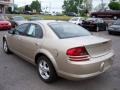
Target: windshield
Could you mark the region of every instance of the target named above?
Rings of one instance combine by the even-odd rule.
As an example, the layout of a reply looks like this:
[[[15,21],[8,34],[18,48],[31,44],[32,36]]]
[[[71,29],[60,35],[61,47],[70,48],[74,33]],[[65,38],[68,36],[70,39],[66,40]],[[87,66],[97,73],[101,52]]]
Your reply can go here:
[[[80,26],[78,26],[78,25],[66,22],[53,22],[55,23],[50,23],[48,24],[51,29],[55,32],[58,37],[62,39],[66,38],[79,37],[83,36],[87,36],[91,35],[90,32]]]
[[[15,21],[20,21],[25,20],[24,17],[18,16],[17,17],[13,17]]]
[[[104,22],[103,19],[99,18],[88,18],[87,21],[91,21],[97,23],[103,23]]]
[[[118,20],[114,22],[114,25],[120,25],[120,20]]]

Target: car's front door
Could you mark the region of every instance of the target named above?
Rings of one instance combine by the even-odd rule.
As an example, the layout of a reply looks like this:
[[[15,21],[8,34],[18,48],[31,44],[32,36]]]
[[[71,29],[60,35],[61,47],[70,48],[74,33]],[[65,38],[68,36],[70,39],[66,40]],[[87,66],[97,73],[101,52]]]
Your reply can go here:
[[[27,27],[28,29],[29,24],[23,24],[21,25],[16,28],[15,27],[14,34],[9,34],[8,41],[9,46],[14,52],[19,53],[19,52],[21,48],[21,37],[24,37],[26,33]]]
[[[20,43],[21,47],[20,51],[25,57],[26,58],[28,59],[32,61],[29,62],[35,62],[33,61],[34,59],[35,54],[40,47],[41,49],[41,47],[43,40],[43,31],[40,25],[34,24],[31,23],[28,29],[27,28],[26,36],[25,37],[21,37],[21,43],[20,41],[21,45]]]

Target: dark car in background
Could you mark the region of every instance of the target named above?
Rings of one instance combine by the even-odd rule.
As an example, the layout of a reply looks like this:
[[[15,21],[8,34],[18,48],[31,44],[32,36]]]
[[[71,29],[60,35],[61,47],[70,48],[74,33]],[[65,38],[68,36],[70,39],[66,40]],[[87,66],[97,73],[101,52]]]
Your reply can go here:
[[[119,34],[120,36],[120,19],[118,19],[118,20],[114,22],[111,26],[108,27],[108,33],[111,34],[117,34],[118,35]]]
[[[87,19],[82,21],[82,22],[81,26],[85,28],[90,31],[98,31],[96,32],[100,31],[103,31],[107,29],[108,25],[102,18],[89,18]]]
[[[116,19],[120,18],[120,10],[100,10],[96,12],[92,12],[90,16],[96,18],[94,17],[105,18],[111,18]]]
[[[0,30],[10,30],[11,28],[11,23],[9,21],[8,17],[5,15],[1,14],[0,17]]]
[[[10,22],[11,22],[13,28],[19,25],[24,22],[24,23],[28,21],[22,16],[14,16],[10,18]]]
[[[32,15],[33,14],[32,11],[24,11],[24,14],[28,15]]]
[[[78,15],[74,12],[68,12],[67,16],[76,16]]]

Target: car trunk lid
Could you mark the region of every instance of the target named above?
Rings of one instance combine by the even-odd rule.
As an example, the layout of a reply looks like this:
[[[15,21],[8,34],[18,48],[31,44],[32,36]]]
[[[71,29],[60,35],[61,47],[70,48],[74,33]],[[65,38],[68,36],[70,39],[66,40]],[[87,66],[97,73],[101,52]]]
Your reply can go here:
[[[9,24],[8,21],[0,21],[0,25],[8,25]]]
[[[95,58],[96,57],[102,56],[108,53],[111,49],[111,41],[104,41],[102,42],[101,42],[89,45],[85,46],[90,56]]]
[[[99,37],[94,36],[90,35],[92,36],[83,36],[75,38],[72,38],[68,40],[68,39],[64,41],[68,44],[66,45],[70,47],[67,48],[81,47],[84,46],[89,54],[91,58],[92,57],[93,58],[102,56],[110,52],[108,51],[111,51],[111,47],[112,45],[111,44],[111,40]]]

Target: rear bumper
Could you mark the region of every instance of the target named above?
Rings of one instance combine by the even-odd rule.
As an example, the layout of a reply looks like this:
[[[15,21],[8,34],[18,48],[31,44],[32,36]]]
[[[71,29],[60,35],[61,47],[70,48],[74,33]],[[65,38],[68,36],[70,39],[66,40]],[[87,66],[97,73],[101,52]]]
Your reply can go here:
[[[111,34],[116,34],[120,35],[120,31],[113,30],[109,30],[107,31]]]
[[[82,62],[71,62],[70,60],[69,65],[65,65],[67,66],[69,66],[65,68],[67,68],[66,71],[61,72],[59,73],[61,77],[71,80],[78,80],[92,77],[96,76],[104,72],[109,69],[112,65],[113,63],[114,55],[112,52],[104,56],[96,58],[92,58],[90,61]]]

